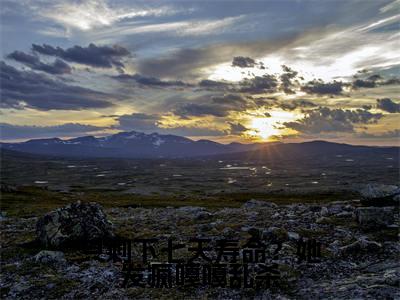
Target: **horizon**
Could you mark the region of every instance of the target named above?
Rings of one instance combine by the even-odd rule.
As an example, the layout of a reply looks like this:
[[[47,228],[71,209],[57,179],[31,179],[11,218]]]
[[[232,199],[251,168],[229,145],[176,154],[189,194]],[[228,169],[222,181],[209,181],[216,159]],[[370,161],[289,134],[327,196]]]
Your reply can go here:
[[[332,1],[325,3],[306,1],[281,1],[251,2],[233,1],[227,6],[225,1],[207,2],[189,2],[157,1],[145,4],[141,2],[94,0],[72,3],[66,0],[18,3],[6,0],[0,21],[1,37],[8,42],[1,45],[1,106],[0,141],[8,142],[50,137],[70,138],[87,135],[102,136],[124,131],[154,132],[184,136],[195,140],[205,139],[223,143],[237,142],[246,143],[279,141],[290,142],[317,140],[363,145],[400,145],[400,98],[400,56],[398,50],[399,1]],[[294,19],[292,9],[300,12]]]
[[[350,143],[338,141],[334,141],[319,139],[308,139],[310,140],[294,141],[286,140],[264,141],[247,141],[242,142],[234,141],[223,143],[225,142],[216,142],[223,145],[227,145],[235,143],[244,144],[274,144],[278,143],[285,144],[297,144],[315,142],[322,142],[338,144],[343,144],[353,146],[381,147],[400,147],[400,143],[391,145],[392,144],[384,145],[364,144]],[[0,143],[6,144],[21,143],[36,140],[49,140],[58,139],[64,141],[72,140],[77,138],[92,137],[96,138],[96,139],[122,133],[133,133],[131,132],[142,133],[149,135],[156,134],[161,136],[170,135],[166,133],[164,134],[160,134],[156,132],[148,133],[137,131],[131,130],[133,131],[121,131],[114,134],[102,135],[98,136],[94,135],[86,135],[70,137],[63,137],[61,138],[56,136],[48,137],[39,137],[31,139],[23,139],[11,140],[4,141],[0,139]],[[205,138],[194,138],[182,136],[189,139],[193,141],[199,141],[204,140],[213,141]],[[180,135],[172,135],[174,136],[178,136]]]

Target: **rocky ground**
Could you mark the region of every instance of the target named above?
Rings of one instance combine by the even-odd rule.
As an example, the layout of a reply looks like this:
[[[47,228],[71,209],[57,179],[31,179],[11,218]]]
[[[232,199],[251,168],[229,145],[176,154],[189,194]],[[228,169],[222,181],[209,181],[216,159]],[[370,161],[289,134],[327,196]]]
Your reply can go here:
[[[54,298],[71,299],[75,298],[106,299],[155,299],[159,298],[174,299],[318,299],[326,298],[337,299],[400,299],[400,284],[398,190],[384,187],[369,187],[362,200],[338,201],[325,204],[302,204],[280,205],[264,200],[249,200],[239,208],[207,209],[202,207],[186,206],[178,208],[107,208],[103,217],[101,207],[76,205],[43,217],[15,218],[1,217],[1,249],[2,253],[1,268],[1,299],[33,299]],[[159,238],[160,248],[166,245],[169,237],[184,242],[194,237],[204,237],[212,239],[212,243],[221,238],[245,240],[257,233],[263,242],[282,242],[282,248],[273,261],[279,265],[280,277],[273,281],[271,288],[262,290],[246,289],[191,287],[166,289],[162,288],[122,287],[123,275],[121,263],[108,260],[107,255],[87,254],[78,249],[59,247],[64,240],[89,234],[93,235],[110,231],[117,236],[128,238]],[[323,243],[320,262],[298,261],[297,245],[300,238],[316,240]],[[59,249],[43,250],[57,245]],[[112,223],[111,228],[105,217]]]

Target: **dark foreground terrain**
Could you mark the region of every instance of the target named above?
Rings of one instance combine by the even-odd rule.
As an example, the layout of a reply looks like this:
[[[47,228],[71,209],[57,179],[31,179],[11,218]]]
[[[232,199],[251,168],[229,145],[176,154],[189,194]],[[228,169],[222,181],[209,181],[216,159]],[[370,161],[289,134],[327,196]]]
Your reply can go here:
[[[9,151],[2,151],[1,238],[1,299],[79,298],[122,299],[128,298],[143,299],[315,299],[324,298],[347,299],[396,299],[400,298],[399,279],[399,197],[398,180],[399,173],[398,150],[350,152],[339,149],[319,155],[298,156],[285,154],[278,161],[277,156],[263,156],[258,153],[234,154],[187,159],[159,159],[145,160],[123,159],[85,159],[38,156]],[[121,262],[113,262],[108,255],[87,254],[78,247],[67,247],[51,245],[55,238],[72,239],[87,236],[88,228],[99,226],[96,222],[104,217],[112,223],[112,234],[122,238],[159,238],[157,252],[168,244],[168,239],[183,243],[194,237],[209,237],[211,245],[221,239],[237,239],[242,244],[255,235],[265,244],[282,245],[277,255],[269,255],[270,262],[278,264],[279,276],[273,279],[270,287],[259,290],[243,288],[187,286],[176,288],[154,288],[129,285],[123,288],[124,274]],[[314,239],[322,244],[321,257],[317,262],[298,259],[297,248],[301,239]],[[92,222],[90,216],[81,211],[81,204],[53,212],[43,219],[43,215],[77,201],[84,203],[97,202],[103,207],[105,215],[96,215]],[[178,258],[185,258],[188,253],[178,251],[173,254]],[[38,238],[46,235],[50,244],[46,244]],[[166,262],[162,255],[152,262]],[[133,252],[139,255],[141,249],[134,247]],[[78,218],[80,212],[87,217]],[[43,227],[43,220],[50,222]]]

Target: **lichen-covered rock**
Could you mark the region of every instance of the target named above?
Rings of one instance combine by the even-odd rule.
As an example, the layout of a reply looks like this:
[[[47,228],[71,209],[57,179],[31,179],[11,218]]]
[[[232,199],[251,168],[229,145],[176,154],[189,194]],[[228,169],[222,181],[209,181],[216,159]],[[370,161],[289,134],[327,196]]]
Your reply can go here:
[[[212,215],[213,214],[207,211],[206,211],[204,207],[190,206],[185,206],[177,209],[177,211],[182,212],[188,215],[196,220],[200,220],[209,219]]]
[[[374,184],[370,184],[360,191],[361,197],[361,203],[365,205],[380,206],[387,206],[394,205],[397,200],[400,193],[400,188],[395,185]]]
[[[107,219],[100,205],[96,203],[83,203],[77,202],[58,209],[47,214],[39,219],[36,226],[36,232],[39,240],[44,246],[57,247],[68,244],[83,242],[88,242],[103,238],[109,238],[113,236],[112,225]]]
[[[372,254],[370,253],[378,252],[382,249],[382,245],[381,244],[374,241],[370,241],[363,237],[361,237],[356,241],[348,245],[344,246],[340,248],[340,254],[344,256],[352,255],[356,255],[366,253]]]
[[[327,216],[329,215],[329,211],[327,207],[322,207],[320,211],[320,215],[323,217]]]
[[[34,256],[34,260],[37,262],[46,263],[62,263],[66,262],[65,257],[63,252],[59,251],[53,251],[43,250]]]
[[[357,221],[362,228],[367,229],[378,229],[384,227],[393,223],[394,219],[394,211],[393,207],[361,207],[356,210],[356,215]]]
[[[262,235],[262,238],[265,240],[273,242],[284,242],[288,240],[289,238],[288,232],[283,228],[274,227],[270,227],[264,231]]]

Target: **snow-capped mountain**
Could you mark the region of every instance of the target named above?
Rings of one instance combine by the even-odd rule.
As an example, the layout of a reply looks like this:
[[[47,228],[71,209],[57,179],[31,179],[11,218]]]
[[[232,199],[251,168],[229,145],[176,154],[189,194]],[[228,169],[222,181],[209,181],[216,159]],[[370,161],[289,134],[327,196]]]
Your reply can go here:
[[[58,138],[42,139],[35,139],[20,143],[2,143],[1,148],[31,153],[51,155],[93,157],[118,157],[141,158],[172,157],[188,157],[228,153],[251,150],[258,147],[263,144],[253,144],[249,145],[237,143],[226,145],[207,140],[194,141],[188,138],[174,135],[163,135],[156,133],[149,134],[133,131],[128,132],[121,132],[113,135],[97,138],[93,136],[86,136],[64,140]]]

